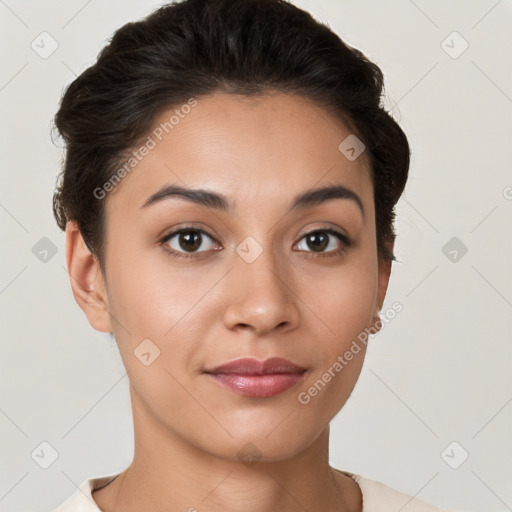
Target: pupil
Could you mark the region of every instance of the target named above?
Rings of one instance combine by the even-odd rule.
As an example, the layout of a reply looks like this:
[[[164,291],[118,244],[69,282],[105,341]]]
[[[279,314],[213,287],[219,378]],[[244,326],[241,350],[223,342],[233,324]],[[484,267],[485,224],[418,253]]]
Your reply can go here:
[[[190,232],[181,233],[179,242],[182,247],[187,250],[195,250],[199,248],[201,244],[200,241],[200,237],[201,237],[200,233],[189,231]]]
[[[309,247],[312,249],[318,249],[320,250],[325,249],[328,243],[328,237],[324,234],[315,233],[310,235],[309,234],[308,240],[307,242]]]

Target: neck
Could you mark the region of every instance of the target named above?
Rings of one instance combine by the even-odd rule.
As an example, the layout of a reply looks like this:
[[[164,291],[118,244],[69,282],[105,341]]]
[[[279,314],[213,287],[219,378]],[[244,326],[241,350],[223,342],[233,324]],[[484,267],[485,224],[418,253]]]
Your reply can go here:
[[[145,510],[181,510],[190,512],[243,510],[251,512],[266,512],[270,510],[281,510],[291,512],[309,510],[321,511],[360,512],[362,507],[362,497],[359,487],[355,481],[330,467],[328,460],[329,430],[328,425],[310,446],[287,459],[268,462],[261,460],[253,464],[245,464],[238,460],[221,458],[194,447],[149,416],[141,413],[141,407],[134,407],[135,450],[132,464],[109,485],[93,494],[95,501],[104,512],[119,510],[130,512]]]

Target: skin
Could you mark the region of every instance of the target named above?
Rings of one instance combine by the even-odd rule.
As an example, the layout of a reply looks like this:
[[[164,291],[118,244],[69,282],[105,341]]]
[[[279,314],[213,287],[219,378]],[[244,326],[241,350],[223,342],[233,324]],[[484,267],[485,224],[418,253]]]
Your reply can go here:
[[[133,463],[110,484],[92,495],[102,511],[178,510],[266,512],[270,510],[362,511],[362,496],[357,482],[330,467],[328,460],[329,423],[347,401],[357,381],[364,359],[365,347],[305,406],[298,401],[298,393],[308,390],[366,328],[379,329],[378,314],[386,293],[392,263],[377,257],[373,187],[366,153],[351,162],[337,148],[352,131],[322,108],[301,97],[276,92],[257,99],[219,93],[197,99],[198,103],[106,198],[106,275],[102,274],[96,257],[89,253],[74,222],[67,223],[67,259],[73,293],[93,328],[102,332],[113,332],[129,377],[135,434],[135,449]],[[211,381],[203,370],[245,356],[258,358],[283,357],[308,370],[300,383],[288,390],[271,398],[244,397]],[[223,193],[233,204],[231,213],[207,207],[176,197],[140,208],[153,193],[171,183]],[[337,183],[357,193],[364,207],[364,217],[353,200],[336,198],[302,210],[288,211],[292,198],[305,191]],[[190,254],[177,237],[160,245],[162,236],[188,224],[207,230],[196,258],[171,257],[165,248]],[[340,255],[321,257],[344,246],[333,234],[326,249],[311,247],[304,236],[315,229],[331,227],[347,235],[352,242]],[[160,355],[147,367],[133,353],[143,339],[150,339],[160,350]],[[235,251],[248,235],[257,240],[263,252],[250,264]],[[250,441],[262,457],[252,467],[241,462],[236,453]],[[154,125],[170,117],[167,111]]]

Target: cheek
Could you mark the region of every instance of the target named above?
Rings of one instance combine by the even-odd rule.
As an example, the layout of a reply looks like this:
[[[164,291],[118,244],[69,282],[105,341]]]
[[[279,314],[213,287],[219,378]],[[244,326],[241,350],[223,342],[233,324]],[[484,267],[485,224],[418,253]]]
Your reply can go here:
[[[360,252],[344,265],[324,276],[308,276],[302,286],[309,289],[307,305],[312,309],[318,319],[311,327],[310,335],[314,341],[316,349],[310,353],[314,369],[302,391],[306,392],[305,400],[309,399],[314,403],[313,408],[318,408],[318,413],[327,416],[333,414],[345,403],[357,382],[364,360],[368,338],[368,328],[372,319],[376,298],[378,273],[376,263],[370,250],[366,253]]]
[[[176,264],[171,261],[167,261],[162,249],[153,249],[147,254],[139,247],[123,250],[125,251],[112,252],[110,256],[113,263],[109,278],[111,292],[108,296],[112,314],[123,319],[129,326],[129,330],[145,335],[149,335],[148,329],[154,336],[161,337],[184,317],[198,299],[198,293],[209,284],[204,278],[200,279],[189,271],[183,271],[184,267]]]
[[[207,339],[213,316],[221,314],[216,309],[223,303],[216,295],[216,284],[223,275],[222,269],[210,270],[195,270],[182,263],[178,265],[168,261],[166,255],[149,256],[144,258],[128,257],[126,251],[124,255],[112,254],[112,261],[116,261],[109,273],[109,307],[113,322],[115,333],[125,364],[133,366],[133,353],[143,340],[150,339],[161,352],[158,359],[158,363],[173,372],[183,373],[192,370],[197,366],[202,340]]]
[[[310,307],[323,323],[327,345],[340,350],[347,342],[368,326],[372,318],[376,300],[378,279],[377,265],[371,254],[357,253],[349,261],[334,270],[324,271],[321,275],[317,273],[308,275],[303,279],[302,285],[306,306]]]

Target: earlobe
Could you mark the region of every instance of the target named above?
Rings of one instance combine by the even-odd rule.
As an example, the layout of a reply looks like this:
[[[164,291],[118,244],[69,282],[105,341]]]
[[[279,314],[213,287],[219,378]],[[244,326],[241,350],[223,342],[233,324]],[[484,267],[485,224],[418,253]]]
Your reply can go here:
[[[86,244],[78,227],[74,221],[68,221],[66,228],[66,258],[72,291],[76,301],[87,317],[90,324],[93,328],[101,332],[113,332],[110,316],[105,283],[97,257],[91,253]]]

